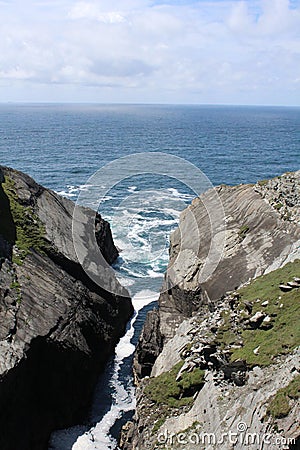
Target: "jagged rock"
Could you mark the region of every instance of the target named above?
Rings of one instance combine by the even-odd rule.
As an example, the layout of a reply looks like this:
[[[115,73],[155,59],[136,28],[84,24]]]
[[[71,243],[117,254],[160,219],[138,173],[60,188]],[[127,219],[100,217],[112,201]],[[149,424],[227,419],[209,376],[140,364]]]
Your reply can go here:
[[[242,386],[245,384],[246,380],[246,371],[239,371],[235,372],[232,372],[231,374],[231,378],[235,385],[238,386]]]
[[[266,316],[266,314],[260,311],[257,311],[254,316],[251,317],[248,321],[248,322],[252,328],[258,328],[262,323]]]
[[[260,346],[256,347],[253,351],[254,354],[256,355],[260,354],[259,353]]]
[[[279,285],[280,290],[284,291],[282,292],[287,292],[292,290],[293,288],[292,286],[288,285],[280,284],[282,285]]]
[[[299,288],[300,286],[300,284],[297,282],[293,281],[289,281],[288,283],[287,281],[287,285],[293,288]]]
[[[74,206],[72,202],[37,184],[28,176],[12,169],[0,168],[0,180],[10,180],[9,197],[0,184],[0,209],[1,213],[0,236],[1,265],[0,271],[0,450],[46,450],[51,431],[73,425],[81,421],[88,410],[93,390],[99,374],[118,340],[125,330],[126,323],[133,311],[127,291],[119,285],[110,268],[108,272],[108,282],[120,288],[112,294],[96,284],[88,277],[78,262],[72,239],[72,215]],[[96,219],[96,237],[103,255],[110,263],[118,254],[112,239],[109,224],[98,215]],[[88,213],[91,218],[96,214],[83,208],[81,213]]]
[[[282,265],[299,257],[300,230],[298,222],[287,220],[265,200],[266,186],[241,185],[232,187],[222,185],[203,194],[198,198],[181,214],[179,228],[172,233],[170,239],[170,261],[161,295],[159,299],[160,329],[164,341],[170,339],[181,322],[186,318],[205,308],[211,313],[217,301],[225,295],[230,298],[234,309],[236,287],[246,283],[250,279],[276,269]],[[205,206],[213,203],[213,193],[217,193],[224,207],[226,230],[222,229],[223,224],[218,224],[215,238],[219,244],[216,248],[221,248],[222,240],[225,234],[224,251],[217,267],[207,280],[202,273],[203,266],[211,246],[211,226],[210,217]],[[295,204],[296,198],[300,198],[300,171],[293,174],[286,174],[268,187],[269,195],[275,185],[278,192],[283,188],[283,198],[289,191],[289,179],[293,178]],[[243,226],[247,226],[247,237],[239,242],[239,233]],[[218,257],[218,251],[215,256],[211,255],[212,260]],[[198,242],[195,236],[199,236]]]
[[[192,371],[196,364],[193,360],[187,360],[189,361],[185,361],[185,362],[179,371],[176,377],[176,381],[179,381],[181,379],[182,375],[184,372],[188,372]]]
[[[267,300],[263,302],[262,301],[261,306],[265,307],[266,306],[269,304],[269,301]]]
[[[244,301],[246,302],[243,302],[245,306],[248,313],[251,314],[253,309],[253,307],[252,303],[248,302]]]
[[[270,316],[266,316],[263,321],[260,327],[260,329],[264,330],[268,330],[272,328],[273,327],[273,323],[272,323],[273,321],[271,317]]]
[[[272,320],[270,316],[266,316],[263,320],[263,323],[268,323],[272,321],[270,320]]]
[[[205,371],[205,384],[197,396],[192,407],[169,415],[158,432],[179,433],[196,425],[196,431],[210,433],[236,431],[238,423],[243,422],[260,435],[271,432],[274,439],[280,435],[272,427],[271,420],[266,420],[266,403],[277,390],[287,385],[294,376],[290,369],[296,365],[299,370],[299,352],[276,358],[269,367],[247,367],[244,361],[230,361],[233,350],[247,345],[240,332],[246,326],[255,333],[255,328],[266,329],[272,327],[273,317],[263,301],[254,298],[245,307],[250,315],[261,304],[266,312],[260,311],[249,318],[244,318],[245,311],[235,308],[237,289],[258,276],[268,273],[300,257],[300,230],[299,223],[300,171],[256,186],[244,185],[232,187],[220,186],[201,195],[181,214],[179,227],[170,237],[170,260],[159,302],[160,329],[163,342],[163,347],[152,367],[151,376],[156,377],[170,370],[184,357],[188,368],[189,360]],[[145,419],[144,410],[143,379],[137,390],[137,408],[133,423],[131,444],[123,449],[146,450],[156,448],[157,433],[153,433],[151,419]],[[216,252],[210,255],[213,260],[218,258],[224,235],[221,223],[215,225],[215,240],[211,240],[211,219],[205,207],[213,197],[214,193],[218,194],[224,208],[226,225],[224,251],[218,265],[208,278],[203,275],[206,259],[212,245]],[[287,437],[298,437],[300,431],[295,429],[295,416],[299,422],[299,401],[289,415],[284,428],[287,432]],[[263,352],[258,345],[253,351],[250,346],[251,357],[258,365]],[[211,353],[203,354],[202,338],[208,340],[205,345],[210,346],[216,341],[218,345]],[[166,442],[166,447],[195,449],[200,447],[189,443],[182,447]],[[274,203],[274,197],[281,195],[283,207],[279,210]],[[230,446],[222,443],[222,448],[229,450]],[[242,450],[244,445],[236,445],[237,450]],[[205,446],[206,450],[211,450],[214,446]],[[263,450],[271,450],[271,446],[265,446]],[[227,339],[221,340],[225,333]]]
[[[134,362],[134,373],[137,378],[142,378],[151,374],[152,367],[156,359],[162,348],[162,338],[160,330],[160,317],[157,310],[154,309],[148,313],[140,336],[135,355]]]
[[[132,442],[134,427],[134,426],[133,422],[129,421],[122,427],[122,429],[119,441],[119,447],[122,448],[128,448],[131,446]]]
[[[255,187],[256,191],[259,192],[268,204],[280,215],[283,220],[299,223],[300,219],[299,182],[300,174],[299,170],[296,172],[287,173],[282,176],[270,180],[266,180],[263,182],[258,182]]]
[[[234,381],[235,385],[242,386],[244,383],[245,385],[247,366],[244,360],[239,360],[225,364],[221,366],[221,370],[223,371],[225,378],[226,379]]]
[[[266,416],[267,404],[280,387],[288,385],[295,375],[290,369],[296,362],[299,371],[299,351],[295,351],[274,367],[261,368],[257,367],[250,372],[246,384],[239,386],[231,384],[224,385],[215,383],[213,372],[208,375],[204,386],[196,397],[193,407],[187,412],[168,418],[159,431],[163,434],[166,429],[169,437],[172,433],[176,436],[184,430],[193,429],[185,434],[187,438],[194,433],[211,433],[219,439],[223,433],[238,432],[240,423],[246,424],[247,432],[265,437],[268,433],[270,443],[264,442],[262,449],[267,450],[272,450],[276,438],[278,450],[286,449],[286,442],[282,437],[298,440],[299,432],[299,421],[300,417],[299,401],[295,403],[288,417],[278,420],[277,429],[272,429],[272,420]],[[211,450],[221,448],[227,450],[232,449],[232,442],[226,441],[216,445],[211,442],[206,441],[205,450]],[[154,441],[142,446],[137,445],[133,448],[137,450],[155,449]],[[233,448],[239,450],[245,450],[245,441],[239,438]],[[188,447],[179,444],[174,436],[172,448],[181,450]],[[188,450],[198,450],[200,445],[189,441]],[[259,448],[254,443],[253,448]],[[166,447],[171,442],[167,441]],[[142,435],[139,440],[142,442]]]

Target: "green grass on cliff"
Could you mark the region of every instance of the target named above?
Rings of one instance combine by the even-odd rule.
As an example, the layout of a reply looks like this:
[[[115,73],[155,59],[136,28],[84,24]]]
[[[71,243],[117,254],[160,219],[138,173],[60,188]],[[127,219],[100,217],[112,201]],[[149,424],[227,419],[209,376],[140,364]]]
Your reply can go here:
[[[288,415],[292,407],[292,401],[300,398],[300,375],[297,375],[285,388],[279,389],[275,396],[272,399],[268,406],[267,415],[269,415],[276,419],[282,418]]]
[[[163,373],[155,378],[151,378],[145,389],[145,393],[153,402],[173,408],[173,407],[177,408],[191,404],[193,401],[193,396],[196,391],[201,389],[204,383],[204,371],[196,368],[191,372],[184,372],[180,380],[176,382],[176,377],[183,364],[183,361],[174,366],[170,371]]]
[[[2,185],[0,183],[0,234],[4,237],[6,241],[10,243],[14,243],[16,239],[16,232],[15,227],[13,222],[13,218],[10,209],[10,203],[8,198],[3,189]]]
[[[242,330],[242,325],[240,336],[243,342],[243,347],[232,352],[231,359],[235,360],[240,358],[245,360],[250,366],[257,365],[265,366],[271,364],[276,356],[288,353],[300,345],[300,288],[287,292],[282,292],[279,288],[279,284],[294,280],[293,277],[300,277],[300,259],[294,262],[290,263],[279,269],[258,278],[243,288],[239,290],[241,297],[238,307],[239,310],[244,309],[244,302],[247,301],[253,305],[252,316],[258,311],[264,312],[272,318],[272,328],[264,331],[261,327],[256,329],[246,329]],[[226,332],[230,333],[230,339],[232,339],[232,330],[228,329],[222,334],[225,341],[226,339]],[[259,347],[257,356],[252,351]],[[267,306],[260,305],[267,300],[269,302]]]
[[[16,232],[15,240],[15,244],[18,250],[17,255],[15,251],[12,260],[20,265],[26,256],[33,249],[40,253],[44,254],[45,249],[47,248],[48,244],[45,238],[45,229],[38,218],[34,213],[32,207],[20,204],[16,191],[14,182],[10,177],[5,177],[5,182],[2,184],[3,190],[9,201],[10,211],[14,224]],[[4,223],[10,219],[4,217]],[[9,223],[5,224],[5,229],[9,227]]]

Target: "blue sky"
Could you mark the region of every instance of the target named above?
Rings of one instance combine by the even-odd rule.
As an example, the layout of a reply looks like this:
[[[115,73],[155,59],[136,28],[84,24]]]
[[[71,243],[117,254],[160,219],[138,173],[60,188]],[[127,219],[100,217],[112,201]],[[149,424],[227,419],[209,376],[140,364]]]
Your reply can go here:
[[[35,0],[0,0],[0,101],[63,102],[193,103],[198,104],[235,104],[300,105],[300,0],[294,0],[173,0],[97,0]]]

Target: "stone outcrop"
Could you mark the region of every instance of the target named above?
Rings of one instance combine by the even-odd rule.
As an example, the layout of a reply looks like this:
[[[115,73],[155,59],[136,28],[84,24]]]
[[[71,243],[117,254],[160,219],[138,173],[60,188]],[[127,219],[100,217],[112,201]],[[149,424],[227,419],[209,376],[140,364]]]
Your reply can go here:
[[[74,206],[72,202],[37,184],[28,176],[12,169],[1,167],[0,172],[0,384],[0,450],[46,450],[51,431],[78,423],[87,412],[97,377],[125,329],[126,324],[133,311],[127,291],[119,285],[112,271],[105,267],[110,283],[114,286],[113,294],[94,283],[86,274],[78,262],[72,239],[72,218]],[[113,242],[109,224],[97,214],[82,207],[82,214],[95,222],[96,240],[107,263],[112,263],[119,254]]]
[[[300,257],[300,221],[298,212],[300,208],[300,171],[283,175],[276,179],[253,185],[241,185],[232,187],[223,185],[215,188],[224,210],[221,223],[216,226],[216,234],[212,241],[209,208],[213,203],[212,192],[208,191],[195,200],[181,215],[178,229],[171,234],[170,243],[170,261],[159,301],[160,333],[165,342],[173,336],[177,326],[187,317],[191,316],[202,308],[204,304],[209,305],[209,311],[213,309],[213,303],[228,291],[232,291],[251,279],[280,267],[286,263]],[[217,248],[216,257],[221,260],[212,274],[206,280],[204,272],[206,259],[214,242]],[[280,198],[287,208],[291,205],[293,213],[283,215],[278,209],[273,207],[273,200],[266,200],[266,195],[270,198]],[[218,254],[220,248],[223,248],[222,255]],[[210,254],[209,258],[214,259],[214,254]],[[157,337],[152,333],[155,342]],[[148,360],[153,357],[148,354]],[[285,203],[284,197],[289,198]]]
[[[299,438],[299,395],[292,390],[299,385],[299,334],[294,330],[298,329],[300,291],[297,286],[300,273],[300,224],[299,220],[300,202],[300,171],[254,185],[220,186],[201,195],[181,214],[179,227],[171,236],[169,264],[154,320],[150,317],[146,322],[146,331],[142,335],[135,358],[137,385],[137,408],[133,421],[127,424],[121,439],[123,449],[134,450],[161,448],[203,448],[188,439],[188,434],[212,433],[218,439],[224,434],[237,431],[239,440],[233,448],[242,449],[244,444],[240,442],[242,432],[256,433],[260,438],[270,433],[272,442],[256,442],[248,448],[272,449],[276,440],[277,449],[294,448],[291,443]],[[192,399],[176,397],[180,391],[180,375],[185,372],[190,374],[190,384],[198,370],[205,371],[205,384]],[[225,211],[212,234],[208,204],[216,192]],[[157,389],[164,386],[166,374],[175,393],[169,402],[158,403]],[[225,440],[222,444],[202,442],[204,449],[218,448],[231,449],[233,444]],[[209,274],[206,263],[207,255],[219,262]],[[176,438],[184,430],[185,443]],[[236,430],[240,423],[246,424],[246,430]],[[149,362],[155,360],[150,373]],[[173,372],[179,363],[175,379]],[[284,438],[291,440],[288,447]],[[282,285],[292,289],[281,290]],[[173,441],[168,440],[173,433]]]
[[[270,180],[262,180],[256,184],[255,189],[266,200],[270,206],[278,212],[283,219],[299,223],[300,219],[299,196],[299,185],[300,171],[293,173],[288,173]]]
[[[249,449],[263,448],[271,450],[275,444],[278,449],[295,448],[286,442],[296,443],[299,436],[300,405],[299,398],[289,398],[289,412],[273,417],[269,414],[270,404],[280,389],[285,388],[295,379],[299,387],[300,368],[300,346],[286,355],[277,355],[272,365],[259,365],[259,355],[256,364],[250,365],[241,358],[231,362],[229,358],[230,350],[241,348],[241,342],[236,342],[224,347],[221,336],[216,339],[217,333],[212,333],[213,329],[220,331],[224,323],[222,317],[231,310],[227,297],[219,306],[216,312],[205,318],[205,314],[196,314],[193,318],[184,320],[178,328],[173,338],[168,341],[155,363],[152,372],[152,378],[144,378],[137,386],[137,411],[133,422],[127,423],[121,439],[123,449],[157,449],[161,448],[184,449],[231,449],[233,442],[228,439],[230,432],[235,433],[236,443],[235,448],[242,450],[246,443],[240,439],[249,439]],[[185,407],[168,409],[164,406],[156,403],[144,392],[152,380],[171,370],[180,360],[184,362],[176,377],[178,379],[183,371],[192,372],[194,367],[199,367],[205,370],[205,384],[196,394],[190,408]],[[240,424],[245,424],[245,429],[239,430]],[[220,443],[223,435],[225,441]],[[241,330],[241,322],[237,328]],[[266,436],[266,442],[262,441]]]
[[[160,330],[160,317],[158,311],[155,309],[148,313],[142,330],[136,350],[134,362],[134,371],[135,375],[138,379],[150,375],[154,363],[156,359],[161,351],[163,347],[163,341],[162,336]]]

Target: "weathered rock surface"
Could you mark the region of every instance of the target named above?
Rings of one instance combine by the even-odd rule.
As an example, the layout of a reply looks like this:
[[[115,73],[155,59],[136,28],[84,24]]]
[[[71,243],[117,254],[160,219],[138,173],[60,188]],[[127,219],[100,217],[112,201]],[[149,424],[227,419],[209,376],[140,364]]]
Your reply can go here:
[[[121,448],[140,450],[166,448],[195,450],[200,448],[211,449],[244,449],[246,444],[251,449],[271,450],[275,445],[277,449],[297,448],[296,443],[300,433],[299,427],[300,419],[300,400],[290,400],[290,412],[285,416],[274,420],[268,413],[268,406],[279,389],[285,387],[300,374],[300,347],[288,354],[278,357],[271,366],[265,367],[254,366],[250,371],[242,360],[231,363],[226,362],[226,351],[217,350],[213,342],[211,330],[214,326],[220,327],[222,314],[228,307],[225,301],[219,309],[208,318],[198,313],[193,318],[184,320],[174,335],[165,345],[152,370],[152,377],[157,377],[170,370],[183,358],[185,362],[178,374],[183,370],[189,370],[191,363],[206,369],[205,382],[204,386],[197,394],[191,408],[173,409],[173,412],[168,411],[162,425],[157,425],[164,416],[164,405],[155,404],[145,395],[144,391],[150,380],[145,378],[137,385],[137,410],[133,422],[128,423],[122,433]],[[232,432],[231,441],[228,439]]]
[[[134,373],[138,378],[142,378],[150,375],[154,363],[156,359],[161,351],[163,347],[163,342],[162,337],[160,331],[160,319],[158,311],[155,309],[148,313],[140,336],[136,351],[136,356],[134,362]]]
[[[256,190],[281,216],[285,220],[293,221],[299,224],[300,220],[300,210],[299,187],[300,170],[296,172],[288,173],[270,180],[264,180],[257,183],[255,187]]]
[[[221,448],[230,449],[235,441],[234,449],[243,450],[246,446],[251,449],[273,449],[275,444],[278,449],[290,448],[286,445],[295,441],[299,435],[300,407],[299,401],[294,403],[288,417],[277,420],[277,431],[274,429],[272,419],[267,417],[267,407],[270,400],[280,388],[287,386],[300,369],[299,360],[300,355],[299,349],[271,368],[263,369],[257,367],[249,373],[247,384],[239,388],[225,383],[221,386],[215,383],[212,372],[207,373],[206,383],[196,398],[193,407],[187,413],[167,419],[158,432],[170,438],[171,434],[177,435],[173,440],[173,449],[183,449],[182,441],[178,436],[183,430],[187,430],[184,436],[190,450],[199,449],[200,440],[203,433],[212,434],[211,442],[208,438],[204,441],[205,449],[209,450]],[[229,432],[233,433],[233,439],[230,443]],[[199,438],[199,442],[195,441],[195,432]],[[224,435],[224,443],[218,444],[222,438]],[[155,448],[165,448],[162,445]],[[154,448],[146,446],[142,448]],[[167,439],[164,444],[168,444]]]
[[[220,223],[214,225],[215,236],[211,240],[211,227],[209,209],[213,207],[214,198],[210,190],[194,200],[181,215],[178,229],[172,233],[170,241],[170,260],[162,292],[159,299],[160,333],[165,341],[173,336],[178,325],[187,317],[191,316],[206,304],[213,310],[213,303],[228,291],[232,291],[251,279],[280,267],[286,263],[300,257],[300,228],[299,224],[300,196],[300,172],[289,173],[257,185],[221,186],[215,188],[224,210]],[[273,197],[280,198],[287,208],[292,204],[292,213],[282,215],[278,209],[273,207]],[[211,260],[220,259],[216,269],[212,274],[205,264],[208,255]],[[215,254],[210,250],[215,247]],[[153,332],[154,341],[157,338]]]
[[[117,282],[112,271],[108,272],[109,283],[113,283],[116,294],[112,294],[96,284],[86,275],[78,262],[72,239],[72,218],[74,203],[39,185],[26,175],[12,169],[0,167],[0,258],[0,450],[46,450],[50,433],[55,429],[67,427],[80,421],[87,411],[98,375],[118,340],[125,330],[125,326],[133,311],[128,294]],[[110,264],[119,254],[113,242],[109,225],[97,214],[96,221],[96,238],[105,260]],[[83,213],[91,220],[95,220],[95,213],[82,208]]]
[[[150,318],[147,322],[147,332],[142,335],[135,360],[137,379],[149,374],[149,361],[155,359],[150,378],[142,378],[137,385],[137,409],[133,420],[122,434],[122,448],[128,450],[139,450],[159,448],[193,448],[218,449],[245,448],[245,443],[240,443],[242,431],[237,429],[239,423],[246,424],[248,433],[256,433],[260,439],[267,434],[266,441],[249,445],[250,449],[295,448],[286,443],[284,438],[297,440],[300,434],[299,425],[299,400],[290,398],[290,411],[275,420],[267,414],[268,406],[279,389],[285,388],[293,380],[299,379],[299,348],[295,348],[296,336],[288,352],[285,344],[279,350],[287,319],[291,330],[296,319],[294,312],[289,313],[285,303],[291,298],[289,306],[293,312],[293,301],[300,302],[297,277],[277,280],[275,297],[241,299],[240,286],[251,286],[251,280],[285,266],[289,263],[300,258],[300,228],[299,224],[300,198],[300,171],[283,175],[275,179],[254,185],[222,186],[215,188],[221,200],[224,210],[224,221],[215,225],[216,235],[211,239],[211,228],[207,205],[213,194],[208,191],[193,201],[192,205],[181,214],[179,228],[171,235],[170,260],[155,319]],[[181,361],[183,365],[180,370],[193,371],[193,366],[205,371],[205,384],[196,397],[191,408],[175,409],[171,412],[167,407],[156,403],[144,393],[151,380],[171,371]],[[224,433],[237,432],[239,441],[234,445],[227,441],[211,444],[188,439],[190,434],[213,433],[218,440]],[[224,247],[217,268],[210,274],[205,263],[208,254],[217,260]],[[276,338],[278,328],[278,345],[267,351],[260,344]],[[296,283],[289,291],[282,293],[279,286],[291,282]],[[247,358],[232,358],[234,352],[245,354],[248,350]],[[243,340],[253,332],[253,346]],[[181,431],[185,431],[184,442],[180,441]],[[268,352],[275,354],[266,362]],[[286,319],[279,319],[281,314],[286,313]],[[155,345],[157,341],[162,342],[162,348]],[[255,367],[255,358],[261,362]],[[283,205],[278,207],[278,198]],[[147,361],[147,366],[143,367],[143,361]],[[267,441],[270,433],[272,442]]]

